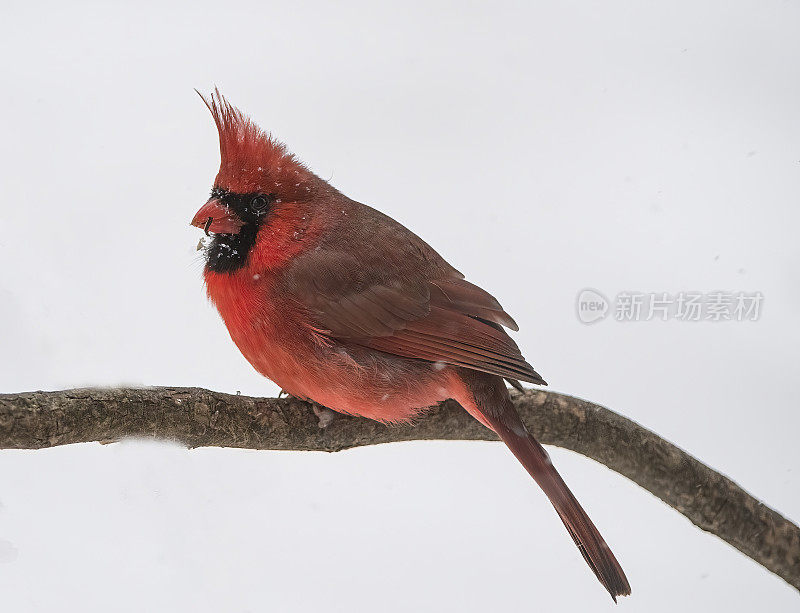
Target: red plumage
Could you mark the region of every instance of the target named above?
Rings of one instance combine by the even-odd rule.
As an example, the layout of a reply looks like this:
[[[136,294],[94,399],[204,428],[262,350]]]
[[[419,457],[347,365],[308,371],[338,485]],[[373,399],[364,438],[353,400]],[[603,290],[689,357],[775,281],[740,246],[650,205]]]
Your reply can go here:
[[[228,103],[218,92],[209,98],[201,96],[212,115],[218,130],[221,161],[215,184],[224,186],[234,192],[249,193],[260,190],[279,191],[290,199],[304,197],[316,183],[313,174],[287,150],[285,146],[273,139],[239,110]]]
[[[498,434],[546,493],[590,567],[613,597],[630,593],[628,582],[615,557],[550,462],[546,452],[523,427],[502,378],[545,384],[502,327],[518,327],[493,296],[471,283],[420,238],[394,220],[369,207],[349,199],[313,173],[218,93],[205,100],[219,131],[221,161],[211,198],[194,217],[193,224],[215,233],[208,249],[205,279],[208,295],[219,311],[235,343],[254,368],[292,394],[338,411],[387,422],[408,422],[422,410],[450,397],[456,399],[471,415]]]

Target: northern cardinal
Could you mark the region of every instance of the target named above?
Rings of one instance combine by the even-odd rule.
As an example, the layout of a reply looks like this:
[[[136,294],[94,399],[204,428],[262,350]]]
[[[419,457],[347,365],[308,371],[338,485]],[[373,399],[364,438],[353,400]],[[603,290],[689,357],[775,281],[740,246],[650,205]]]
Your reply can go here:
[[[630,593],[630,586],[613,553],[552,464],[548,454],[521,422],[503,380],[546,385],[502,327],[518,330],[517,324],[492,295],[470,282],[418,236],[388,216],[348,198],[315,174],[217,92],[208,98],[200,95],[214,118],[219,134],[221,164],[209,198],[191,222],[213,236],[205,251],[204,278],[210,300],[215,304],[235,344],[254,368],[290,394],[340,412],[390,423],[409,422],[425,408],[452,397],[482,424],[497,433],[546,494],[590,567],[613,598]]]

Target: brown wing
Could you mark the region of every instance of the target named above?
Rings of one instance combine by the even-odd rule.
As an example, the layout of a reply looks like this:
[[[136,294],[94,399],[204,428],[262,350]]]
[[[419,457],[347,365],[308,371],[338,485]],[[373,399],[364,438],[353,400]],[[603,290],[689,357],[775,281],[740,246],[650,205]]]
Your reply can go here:
[[[486,372],[510,379],[544,384],[543,380],[526,361],[517,346],[501,326],[517,330],[517,325],[492,295],[466,280],[427,244],[401,225],[369,208],[358,205],[364,209],[349,211],[350,215],[363,214],[366,219],[349,227],[369,227],[368,231],[324,243],[315,250],[294,259],[286,272],[282,289],[300,301],[310,314],[315,328],[335,340],[341,340],[400,356],[465,367]]]

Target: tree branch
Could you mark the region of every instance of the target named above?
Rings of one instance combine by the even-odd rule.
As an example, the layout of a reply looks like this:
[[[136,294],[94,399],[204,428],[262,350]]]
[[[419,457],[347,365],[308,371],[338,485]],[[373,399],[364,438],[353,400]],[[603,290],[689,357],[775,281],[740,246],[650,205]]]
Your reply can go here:
[[[256,449],[338,451],[352,447],[407,440],[496,440],[496,436],[473,419],[454,402],[448,401],[430,411],[413,426],[386,426],[370,420],[341,416],[323,431],[318,428],[317,419],[306,403],[292,398],[264,399],[219,393],[197,388],[153,388],[145,389],[87,389],[0,395],[0,449],[33,449],[91,441],[109,442],[126,437],[145,437],[177,441],[190,447],[213,446]],[[596,460],[647,489],[705,531],[713,533],[800,590],[800,528],[747,493],[735,483],[643,427],[599,405],[553,392],[529,389],[523,393],[511,392],[522,418],[542,443],[564,447]]]

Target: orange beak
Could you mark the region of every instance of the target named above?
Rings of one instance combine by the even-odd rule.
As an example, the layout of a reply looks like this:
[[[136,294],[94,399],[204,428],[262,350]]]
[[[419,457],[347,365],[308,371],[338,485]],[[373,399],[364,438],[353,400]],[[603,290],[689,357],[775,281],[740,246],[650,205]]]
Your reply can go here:
[[[216,198],[211,198],[198,210],[191,223],[193,226],[204,229],[207,233],[212,232],[222,234],[237,234],[240,230],[244,223],[232,210]]]

